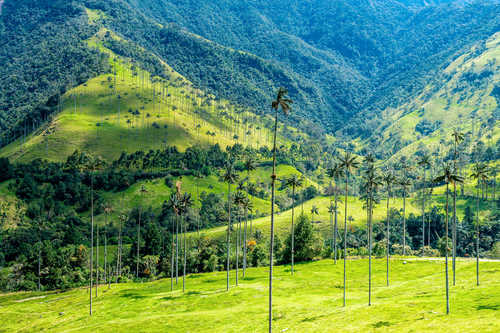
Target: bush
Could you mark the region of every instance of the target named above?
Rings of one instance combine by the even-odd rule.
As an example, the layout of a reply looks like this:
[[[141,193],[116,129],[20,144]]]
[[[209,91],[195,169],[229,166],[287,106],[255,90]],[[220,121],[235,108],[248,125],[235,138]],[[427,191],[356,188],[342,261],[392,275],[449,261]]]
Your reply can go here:
[[[321,245],[317,238],[314,235],[313,226],[306,216],[300,215],[297,220],[296,226],[294,229],[294,261],[298,262],[303,261],[311,261],[313,258],[321,253]],[[282,263],[286,264],[291,262],[291,234],[287,238],[285,247],[282,258]]]
[[[434,249],[428,246],[424,246],[423,248],[419,249],[420,250],[416,253],[420,256],[431,257],[438,257],[440,256],[440,252],[436,249]]]

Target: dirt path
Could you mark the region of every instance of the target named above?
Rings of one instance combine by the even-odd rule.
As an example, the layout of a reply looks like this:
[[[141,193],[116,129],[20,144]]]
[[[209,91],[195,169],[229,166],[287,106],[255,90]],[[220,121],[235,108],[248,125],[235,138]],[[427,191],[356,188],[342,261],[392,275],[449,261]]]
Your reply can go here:
[[[45,298],[47,296],[35,296],[37,297],[33,297],[17,300],[13,302],[20,303],[32,300]],[[1,2],[3,0],[0,0],[0,4]]]
[[[421,260],[434,261],[443,261],[446,259],[443,257],[415,257],[411,258],[397,258],[401,260],[412,261],[417,261]],[[500,262],[500,259],[499,259],[480,258],[480,262]],[[474,261],[477,259],[475,258],[456,258],[457,261],[466,262]],[[451,258],[452,257],[448,258],[451,259]]]

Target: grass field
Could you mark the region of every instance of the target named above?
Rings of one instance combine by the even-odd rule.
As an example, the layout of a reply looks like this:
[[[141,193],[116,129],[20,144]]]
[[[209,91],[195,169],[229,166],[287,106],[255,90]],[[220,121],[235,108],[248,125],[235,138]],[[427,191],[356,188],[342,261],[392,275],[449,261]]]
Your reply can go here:
[[[385,262],[382,258],[374,261],[372,306],[367,306],[368,294],[367,259],[347,261],[347,307],[342,307],[342,263],[335,264],[330,260],[299,264],[293,278],[288,267],[277,266],[274,274],[273,325],[275,332],[498,332],[500,328],[500,262],[481,262],[481,286],[475,286],[474,262],[460,260],[457,265],[457,285],[451,288],[451,315],[445,315],[444,266],[443,260],[404,260],[391,259],[391,287],[385,287]],[[247,277],[234,287],[234,271],[230,272],[232,287],[229,292],[225,291],[225,272],[191,275],[186,278],[186,293],[182,293],[181,279],[173,292],[170,291],[170,279],[165,279],[149,283],[130,283],[101,287],[101,294],[94,302],[94,315],[88,316],[88,291],[83,288],[60,293],[15,293],[0,295],[0,332],[209,332],[264,332],[267,328],[267,294],[268,272],[266,268],[252,268],[247,271]]]

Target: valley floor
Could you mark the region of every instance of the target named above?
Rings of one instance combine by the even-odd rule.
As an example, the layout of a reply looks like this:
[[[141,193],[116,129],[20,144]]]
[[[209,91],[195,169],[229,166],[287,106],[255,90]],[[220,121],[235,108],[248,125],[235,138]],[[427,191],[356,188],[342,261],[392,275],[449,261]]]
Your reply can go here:
[[[372,306],[368,307],[368,260],[361,259],[347,261],[347,307],[342,307],[343,286],[342,281],[343,265],[341,260],[335,265],[331,259],[296,265],[296,274],[292,277],[288,266],[276,266],[274,284],[274,304],[273,323],[275,332],[483,332],[500,332],[500,263],[496,261],[481,262],[481,286],[475,286],[475,263],[471,260],[457,261],[457,286],[451,286],[451,315],[445,315],[444,260],[391,259],[390,287],[385,287],[385,259],[375,259],[373,269],[373,287]],[[94,315],[88,316],[88,291],[83,288],[60,293],[13,293],[0,295],[0,332],[35,332],[39,331],[62,332],[263,332],[267,330],[267,267],[247,269],[246,278],[240,277],[240,285],[235,287],[235,271],[231,271],[231,290],[226,292],[226,272],[192,275],[186,278],[186,292],[182,294],[182,277],[174,291],[170,292],[170,278],[148,283],[127,283],[101,287],[98,298],[94,300]]]

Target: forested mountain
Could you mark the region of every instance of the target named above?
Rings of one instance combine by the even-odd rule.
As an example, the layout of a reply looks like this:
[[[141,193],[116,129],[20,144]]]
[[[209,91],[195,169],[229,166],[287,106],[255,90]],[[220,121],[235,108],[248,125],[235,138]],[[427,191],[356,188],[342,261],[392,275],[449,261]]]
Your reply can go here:
[[[280,85],[287,86],[296,103],[292,121],[297,122],[297,115],[312,120],[301,123],[312,133],[324,131],[356,137],[366,137],[384,120],[380,110],[400,105],[419,93],[442,70],[453,60],[476,44],[484,41],[500,29],[500,6],[498,1],[412,1],[347,0],[337,1],[318,0],[306,1],[286,0],[276,3],[264,0],[244,1],[142,0],[18,1],[3,2],[0,20],[0,60],[4,65],[0,70],[0,127],[2,144],[37,126],[46,115],[54,110],[54,101],[60,93],[101,73],[108,71],[106,58],[84,43],[99,27],[88,24],[86,8],[102,11],[99,22],[114,32],[160,58],[197,86],[208,90],[216,95],[253,108],[259,112],[266,110],[272,89]]]

